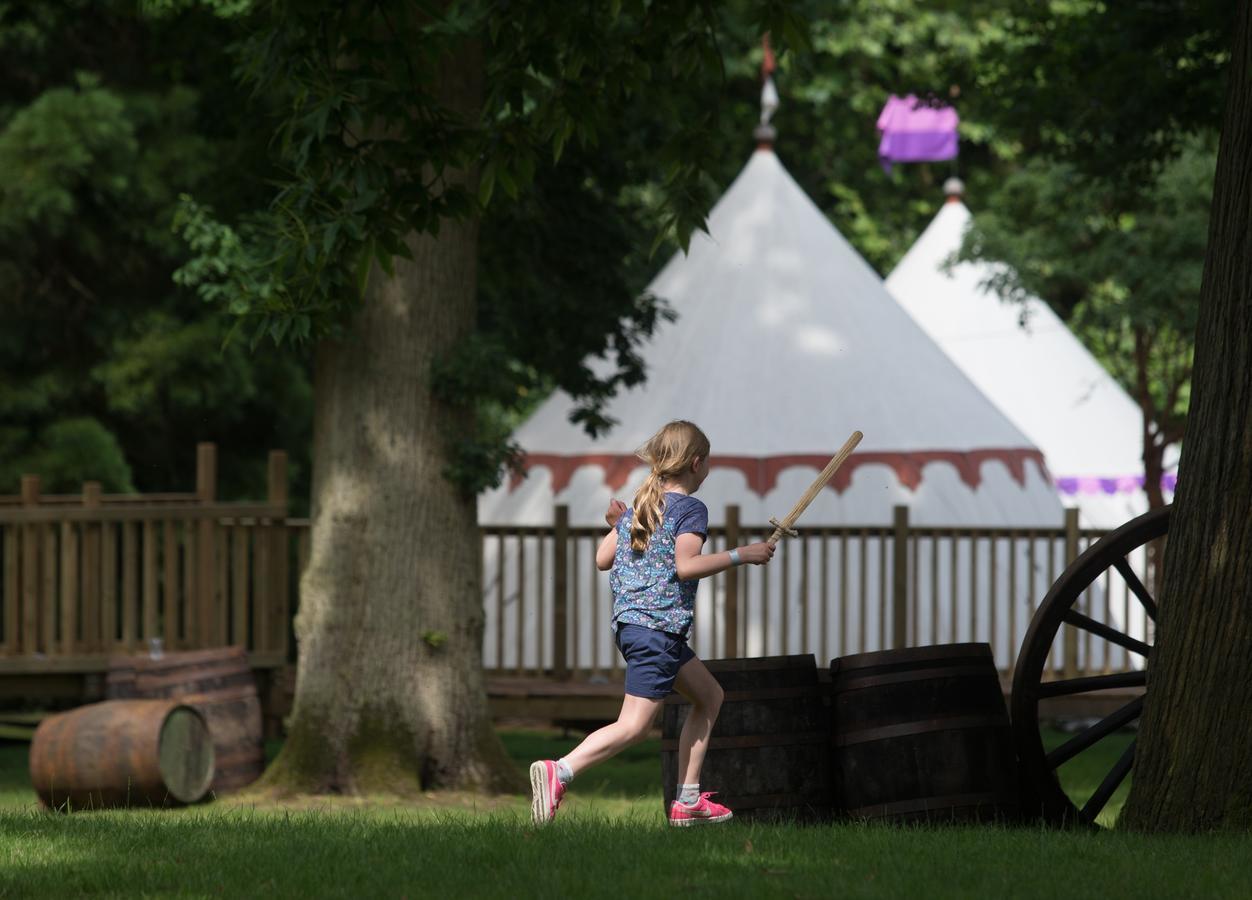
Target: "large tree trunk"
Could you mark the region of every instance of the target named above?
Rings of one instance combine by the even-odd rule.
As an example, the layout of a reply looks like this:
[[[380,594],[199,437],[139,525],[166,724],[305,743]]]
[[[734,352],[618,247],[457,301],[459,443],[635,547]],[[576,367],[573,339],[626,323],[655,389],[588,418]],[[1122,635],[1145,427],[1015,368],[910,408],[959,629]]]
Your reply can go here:
[[[469,334],[475,325],[477,222],[444,222],[437,237],[414,234],[408,241],[414,260],[397,259],[392,279],[375,268],[362,306],[342,340],[323,342],[316,355],[311,556],[302,580],[296,631],[299,653],[295,701],[287,743],[259,786],[283,792],[412,793],[422,788],[463,788],[496,791],[519,789],[522,781],[489,724],[481,659],[482,630],[481,551],[474,499],[462,496],[443,476],[448,436],[457,432],[456,413],[439,404],[431,394],[431,361]],[[481,100],[481,59],[468,53],[445,68],[440,100],[472,121]]]
[[[1150,831],[1193,831],[1252,828],[1252,611],[1252,168],[1252,34],[1248,3],[1239,5],[1201,298],[1191,402],[1164,577],[1157,642],[1149,667],[1149,692],[1138,743],[1133,786],[1119,823],[1130,829]]]

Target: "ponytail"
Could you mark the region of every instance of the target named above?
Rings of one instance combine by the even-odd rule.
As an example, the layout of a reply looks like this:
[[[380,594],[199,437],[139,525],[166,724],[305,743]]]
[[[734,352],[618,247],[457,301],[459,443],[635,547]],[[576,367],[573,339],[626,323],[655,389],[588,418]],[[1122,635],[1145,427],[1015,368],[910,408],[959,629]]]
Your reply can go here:
[[[637,453],[640,459],[650,464],[651,470],[635,497],[633,517],[630,530],[631,549],[636,552],[646,551],[652,535],[661,527],[665,508],[665,481],[678,477],[689,468],[697,457],[707,457],[710,447],[708,439],[696,425],[687,421],[677,420],[667,424],[643,445]]]
[[[633,518],[631,524],[631,549],[637,552],[643,552],[647,548],[651,535],[660,527],[665,507],[665,499],[661,476],[654,469],[646,478],[635,498]]]

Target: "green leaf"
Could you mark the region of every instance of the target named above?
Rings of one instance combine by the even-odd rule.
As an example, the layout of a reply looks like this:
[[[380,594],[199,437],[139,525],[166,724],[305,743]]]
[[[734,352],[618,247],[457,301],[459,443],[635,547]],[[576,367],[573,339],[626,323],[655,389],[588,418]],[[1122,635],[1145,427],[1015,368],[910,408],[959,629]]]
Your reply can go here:
[[[494,160],[490,160],[483,168],[480,178],[478,192],[478,200],[481,207],[486,208],[490,202],[491,197],[494,189],[495,180],[496,164]]]
[[[395,274],[392,255],[378,241],[373,242],[374,252],[374,258],[388,278],[394,278]]]
[[[496,176],[507,194],[511,199],[515,199],[518,194],[517,184],[512,174],[507,167],[502,166],[498,168]]]
[[[359,250],[355,269],[355,279],[358,297],[364,296],[373,262],[374,252],[372,241],[366,241]]]

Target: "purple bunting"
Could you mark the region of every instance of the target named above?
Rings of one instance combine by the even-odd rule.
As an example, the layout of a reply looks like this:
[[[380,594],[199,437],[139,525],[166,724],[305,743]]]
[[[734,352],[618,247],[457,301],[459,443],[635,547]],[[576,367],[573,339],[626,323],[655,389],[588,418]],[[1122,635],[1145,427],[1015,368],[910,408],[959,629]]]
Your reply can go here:
[[[1142,475],[1113,477],[1081,476],[1057,477],[1054,482],[1058,490],[1063,494],[1070,496],[1081,494],[1093,495],[1102,493],[1108,495],[1138,491],[1144,486],[1146,478]],[[1177,478],[1176,473],[1165,473],[1161,479],[1161,487],[1167,493],[1176,492]]]

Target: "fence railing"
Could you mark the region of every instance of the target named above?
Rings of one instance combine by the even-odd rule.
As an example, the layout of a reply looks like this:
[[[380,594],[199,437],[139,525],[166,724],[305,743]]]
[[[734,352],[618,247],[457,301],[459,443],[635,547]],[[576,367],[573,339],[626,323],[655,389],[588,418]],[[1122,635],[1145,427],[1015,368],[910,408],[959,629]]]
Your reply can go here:
[[[193,649],[234,643],[249,648],[255,665],[281,665],[287,660],[291,587],[290,540],[285,522],[287,515],[286,455],[278,450],[269,455],[269,492],[265,503],[223,503],[216,500],[216,449],[209,443],[197,447],[197,491],[193,494],[103,496],[98,483],[88,482],[80,495],[41,496],[39,478],[25,475],[19,498],[0,498],[0,672],[94,671],[106,667],[108,655],[153,650],[155,641],[164,649]]]
[[[1106,532],[1079,527],[1077,510],[1069,510],[1055,528],[981,528],[914,525],[904,506],[895,508],[891,525],[799,527],[767,567],[741,566],[700,582],[691,645],[704,658],[813,652],[823,664],[835,656],[914,645],[971,641],[990,643],[1001,671],[1011,671],[1032,615],[1053,583],[1071,561]],[[617,678],[624,672],[610,632],[611,601],[607,574],[595,569],[594,554],[605,528],[569,526],[568,509],[557,506],[550,526],[484,525],[484,665],[490,673],[526,676]],[[1151,623],[1143,618],[1126,585],[1108,572],[1082,596],[1079,608],[1092,618],[1149,642]],[[1139,658],[1066,625],[1052,660],[1057,672],[1100,673],[1143,665]],[[723,525],[710,527],[706,553],[765,539],[774,528],[768,525],[740,525],[737,507],[726,508]],[[1143,554],[1130,560],[1145,579]]]

